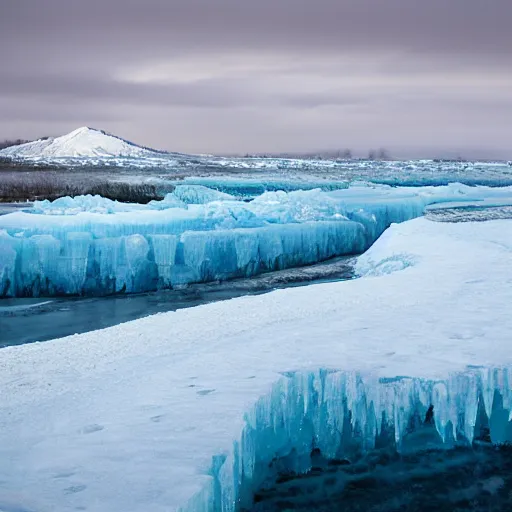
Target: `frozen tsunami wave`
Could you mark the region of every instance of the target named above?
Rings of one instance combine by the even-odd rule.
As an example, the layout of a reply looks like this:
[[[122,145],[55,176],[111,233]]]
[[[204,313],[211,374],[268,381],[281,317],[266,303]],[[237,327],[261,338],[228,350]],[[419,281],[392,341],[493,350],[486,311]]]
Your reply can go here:
[[[147,205],[123,204],[97,196],[64,198],[51,202],[36,202],[33,209],[0,216],[0,296],[102,295],[123,292],[142,292],[194,283],[253,276],[265,272],[312,264],[337,256],[361,253],[373,244],[389,225],[421,216],[426,205],[492,198],[495,203],[511,200],[512,188],[470,187],[454,184],[446,187],[426,187],[415,189],[361,186],[332,192],[319,191],[268,192],[247,203],[204,187],[184,185],[161,201],[153,201]]]
[[[154,316],[63,339],[1,349],[0,366],[0,495],[19,498],[19,509],[68,512],[86,508],[101,512],[126,509],[133,512],[188,511],[233,511],[247,500],[275,465],[269,466],[275,458],[302,472],[310,466],[312,449],[319,449],[328,458],[356,457],[355,452],[390,443],[402,451],[487,441],[504,442],[511,439],[512,381],[512,355],[510,349],[512,282],[510,271],[512,232],[510,219],[481,223],[440,223],[421,218],[393,225],[358,261],[360,271],[407,253],[414,258],[414,265],[383,275],[277,291],[264,295],[240,298]]]

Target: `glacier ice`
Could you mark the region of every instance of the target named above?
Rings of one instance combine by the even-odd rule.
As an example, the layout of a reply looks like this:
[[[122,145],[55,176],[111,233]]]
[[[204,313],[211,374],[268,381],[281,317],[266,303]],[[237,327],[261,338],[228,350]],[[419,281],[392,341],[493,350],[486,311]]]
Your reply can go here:
[[[72,197],[62,197],[53,201],[45,200],[40,201],[36,200],[33,204],[32,208],[26,210],[28,213],[48,215],[75,215],[82,212],[105,214],[111,214],[125,212],[133,212],[141,210],[163,210],[171,208],[186,208],[186,204],[182,201],[173,193],[169,193],[161,200],[152,200],[147,205],[132,203],[123,203],[106,198],[99,195],[88,195]]]
[[[498,444],[512,441],[512,403],[511,368],[468,368],[467,371],[451,374],[447,379],[436,381],[404,377],[386,379],[353,372],[344,372],[328,369],[305,372],[287,372],[247,413],[241,434],[234,442],[229,454],[212,457],[211,471],[215,483],[204,488],[179,509],[183,512],[214,509],[233,512],[242,508],[250,508],[253,494],[274,469],[274,463],[280,460],[281,468],[299,474],[311,469],[312,449],[319,449],[327,459],[353,459],[370,450],[386,447],[392,447],[403,453],[432,449],[445,449],[488,440]],[[425,422],[426,412],[433,406],[433,422]]]
[[[173,195],[182,201],[187,204],[204,204],[215,201],[226,201],[235,200],[235,197],[229,194],[210,188],[200,185],[193,185],[186,184],[182,185],[176,185]]]
[[[426,205],[491,197],[496,202],[510,196],[510,190],[456,185],[415,189],[361,186],[330,192],[311,190],[266,192],[250,202],[240,201],[215,191],[187,185],[159,201],[153,201],[146,205],[118,203],[95,195],[36,202],[33,208],[0,217],[0,296],[39,296],[100,294],[149,291],[164,287],[238,277],[248,277],[259,273],[315,263],[336,256],[359,253],[368,248],[390,224],[405,221],[422,215]]]

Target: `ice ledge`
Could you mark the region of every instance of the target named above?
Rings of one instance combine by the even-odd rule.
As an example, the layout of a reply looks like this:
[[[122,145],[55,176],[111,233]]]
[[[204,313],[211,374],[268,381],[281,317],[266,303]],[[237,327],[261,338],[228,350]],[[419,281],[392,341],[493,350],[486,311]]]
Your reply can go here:
[[[445,380],[428,380],[404,377],[390,379],[374,377],[358,373],[323,369],[317,371],[288,373],[274,384],[269,394],[261,397],[245,417],[245,426],[229,453],[214,456],[210,470],[212,479],[181,508],[179,512],[234,511],[250,507],[253,494],[275,468],[273,463],[279,460],[282,468],[295,473],[302,473],[311,469],[311,450],[318,449],[324,457],[335,460],[350,459],[373,449],[392,446],[400,452],[407,453],[429,449],[448,449],[457,446],[468,446],[475,442],[512,443],[512,367],[504,368],[469,368],[465,371],[452,374]]]

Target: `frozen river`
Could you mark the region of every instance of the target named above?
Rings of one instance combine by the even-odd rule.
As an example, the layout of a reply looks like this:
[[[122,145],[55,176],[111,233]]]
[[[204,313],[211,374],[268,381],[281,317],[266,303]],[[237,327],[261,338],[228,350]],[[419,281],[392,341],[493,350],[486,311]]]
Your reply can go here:
[[[0,299],[0,347],[48,340],[108,327],[158,313],[167,312],[247,295],[254,295],[268,292],[276,289],[353,278],[352,258],[342,257],[311,266],[274,272],[253,278],[241,279],[223,282],[207,283],[187,286],[179,289],[127,295],[117,295],[106,297],[39,299]]]

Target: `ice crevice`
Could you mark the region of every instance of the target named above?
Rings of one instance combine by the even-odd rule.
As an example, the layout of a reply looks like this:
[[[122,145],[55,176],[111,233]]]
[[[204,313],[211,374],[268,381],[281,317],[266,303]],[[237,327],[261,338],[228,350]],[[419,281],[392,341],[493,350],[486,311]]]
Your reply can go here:
[[[391,447],[401,453],[412,453],[432,449],[449,449],[458,446],[468,447],[475,443],[489,443],[502,444],[512,442],[512,367],[500,368],[469,368],[465,371],[452,374],[445,380],[429,380],[417,378],[399,377],[387,379],[359,373],[339,371],[333,369],[293,372],[284,375],[272,387],[245,415],[244,427],[229,452],[212,457],[211,480],[185,504],[180,508],[181,512],[216,511],[236,511],[250,508],[253,494],[272,473],[284,471],[300,474],[310,470],[315,450],[328,460],[353,460],[371,450]]]

